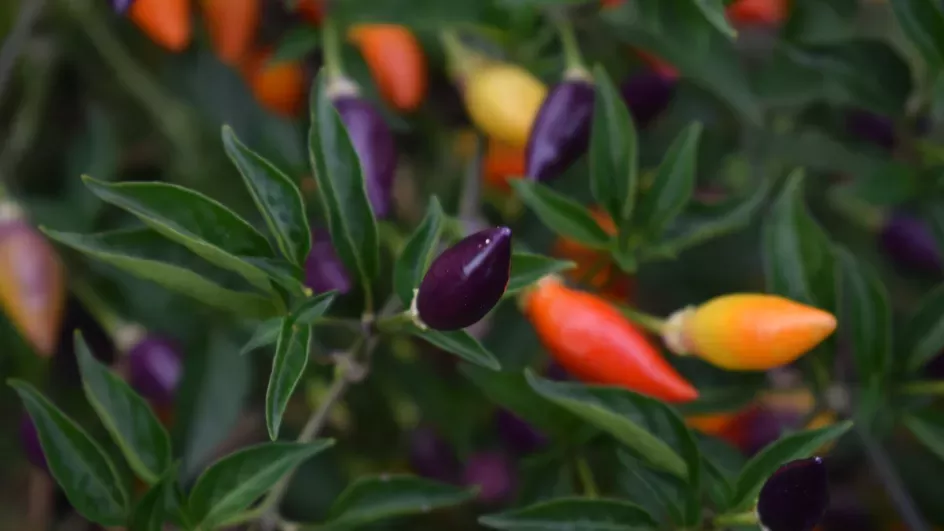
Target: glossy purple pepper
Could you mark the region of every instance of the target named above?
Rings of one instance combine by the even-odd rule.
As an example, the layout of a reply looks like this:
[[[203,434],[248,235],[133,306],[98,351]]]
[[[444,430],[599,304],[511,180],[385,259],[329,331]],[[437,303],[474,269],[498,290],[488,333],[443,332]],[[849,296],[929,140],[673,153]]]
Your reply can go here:
[[[173,404],[177,388],[183,372],[182,361],[178,346],[171,340],[156,335],[149,335],[129,349],[128,353],[129,367],[129,383],[141,396],[156,405],[168,405]]]
[[[889,216],[881,232],[881,242],[886,252],[893,260],[903,266],[915,271],[931,274],[941,273],[942,267],[941,255],[934,237],[929,227],[923,221],[904,212],[895,212]]]
[[[795,460],[780,467],[764,484],[758,497],[757,512],[760,523],[769,531],[811,531],[823,517],[829,504],[830,497],[826,466],[821,457],[814,457],[807,459]]]
[[[495,423],[501,437],[506,447],[516,454],[521,455],[532,453],[544,447],[548,442],[547,437],[531,425],[513,413],[501,408],[496,414]]]
[[[526,150],[526,173],[529,178],[538,181],[546,181],[556,178],[575,162],[588,148],[594,105],[594,86],[584,79],[571,79],[562,82],[553,87],[544,100],[531,129]]]
[[[633,117],[635,124],[642,129],[649,124],[667,108],[673,98],[677,81],[673,79],[652,71],[635,74],[621,84],[621,94]]]
[[[392,210],[393,187],[397,162],[397,152],[393,136],[383,117],[371,102],[356,95],[341,95],[334,100],[335,107],[345,125],[362,167],[368,198],[377,218],[386,218]]]
[[[426,326],[438,330],[458,330],[469,326],[479,321],[499,302],[505,291],[510,275],[512,233],[508,227],[498,227],[478,232],[465,238],[446,250],[433,261],[421,283],[415,301],[415,309],[420,319]]]
[[[24,414],[21,419],[20,426],[20,437],[21,445],[26,456],[32,465],[40,469],[48,471],[48,465],[41,445],[36,427],[29,415]]]
[[[410,463],[412,470],[418,475],[439,481],[450,483],[456,481],[459,471],[460,465],[452,448],[432,429],[428,427],[421,427],[414,430],[410,435],[409,447]]]
[[[516,478],[513,464],[504,454],[496,452],[482,452],[470,456],[465,465],[463,476],[463,484],[467,486],[479,486],[478,500],[486,504],[495,505],[509,501],[513,495],[516,488]]]
[[[893,150],[897,143],[897,140],[893,121],[889,118],[866,111],[862,110],[854,110],[846,114],[846,128],[848,132],[854,136],[888,150]]]
[[[330,239],[330,234],[324,228],[317,228],[312,231],[312,247],[305,263],[305,285],[316,293],[321,293],[333,290],[343,293],[349,292],[352,287],[352,282],[349,274],[337,254]]]

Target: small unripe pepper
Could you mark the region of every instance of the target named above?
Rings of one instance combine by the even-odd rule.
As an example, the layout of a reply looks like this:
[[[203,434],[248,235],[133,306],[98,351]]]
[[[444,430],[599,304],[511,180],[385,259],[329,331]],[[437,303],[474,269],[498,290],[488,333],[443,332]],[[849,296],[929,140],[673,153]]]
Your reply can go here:
[[[670,349],[678,355],[692,354],[722,369],[745,371],[763,371],[791,363],[823,341],[835,330],[837,324],[835,316],[828,312],[778,296],[762,294],[730,294],[713,299],[697,307],[689,307],[678,311],[669,318],[662,337]]]
[[[524,313],[535,329],[540,340],[554,360],[570,373],[585,382],[617,386],[668,402],[690,402],[698,397],[698,391],[664,359],[655,345],[617,310],[600,297],[567,288],[558,278],[548,275],[522,296]]]
[[[641,128],[648,126],[653,120],[663,113],[672,101],[677,83],[676,77],[671,77],[655,71],[646,71],[634,75],[622,83],[620,88],[622,97],[633,117],[635,124]]]
[[[827,471],[824,461],[818,456],[807,459],[795,460],[780,467],[764,484],[758,497],[757,512],[759,521],[763,527],[769,531],[811,531],[823,517],[829,505],[830,496]]]
[[[726,7],[726,13],[728,18],[736,24],[743,25],[755,24],[768,25],[778,25],[784,22],[788,14],[789,4],[789,0],[737,0]]]
[[[921,220],[904,212],[894,212],[885,220],[885,224],[881,229],[880,238],[882,246],[891,259],[899,264],[911,270],[927,274],[940,274],[944,265],[937,243],[927,224]]]
[[[22,336],[38,355],[45,357],[52,356],[57,347],[66,295],[63,264],[50,243],[34,228],[27,222],[21,208],[12,202],[0,202],[0,306]]]
[[[254,41],[261,17],[262,7],[260,0],[202,0],[204,14],[207,27],[214,50],[223,63],[232,66],[237,66],[249,52]]]
[[[192,21],[190,0],[135,0],[130,6],[128,16],[138,27],[156,43],[172,52],[179,52],[183,50],[189,45],[192,35]]]
[[[392,24],[365,24],[352,27],[348,36],[358,47],[385,101],[398,110],[408,112],[416,110],[422,102],[426,94],[428,82],[428,71],[425,55],[417,39],[406,27]]]
[[[23,450],[27,458],[32,465],[44,471],[48,471],[48,467],[44,452],[42,448],[36,427],[29,415],[24,414],[21,419],[20,426],[20,442]]]
[[[438,330],[455,330],[465,328],[479,321],[488,314],[504,295],[510,276],[512,232],[508,227],[498,227],[481,231],[468,236],[446,250],[433,261],[425,275],[414,298],[414,315],[422,325]]]
[[[261,50],[249,54],[243,62],[241,71],[255,98],[263,108],[275,114],[290,118],[299,116],[304,108],[306,95],[305,91],[306,77],[304,69],[301,63],[292,61],[286,61],[273,64],[268,63],[271,56],[271,50]]]
[[[352,287],[352,282],[349,274],[337,254],[331,241],[329,233],[323,228],[312,229],[312,247],[305,263],[305,285],[316,293],[321,293],[333,290],[343,293],[348,293]]]
[[[511,146],[523,147],[527,145],[530,132],[547,93],[546,86],[529,72],[516,65],[498,62],[487,62],[472,70],[464,79],[464,99],[471,121],[488,136]]]
[[[463,476],[463,484],[470,486],[479,486],[478,498],[480,502],[490,505],[496,505],[509,501],[515,492],[517,481],[514,465],[508,457],[498,452],[483,452],[471,455],[466,461]]]

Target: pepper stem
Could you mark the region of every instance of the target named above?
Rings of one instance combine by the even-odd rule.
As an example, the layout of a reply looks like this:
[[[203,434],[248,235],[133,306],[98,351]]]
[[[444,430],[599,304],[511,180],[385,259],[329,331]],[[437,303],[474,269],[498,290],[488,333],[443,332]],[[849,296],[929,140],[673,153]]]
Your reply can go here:
[[[619,305],[619,310],[630,320],[648,330],[661,336],[666,327],[666,321],[660,318],[624,305]]]
[[[904,394],[916,396],[940,396],[944,395],[944,381],[917,381],[904,384],[900,387],[900,392]]]
[[[581,456],[576,459],[576,468],[578,477],[585,496],[589,498],[597,498],[599,495],[599,491],[597,487],[593,472],[586,459]]]
[[[576,35],[570,22],[563,14],[557,13],[552,17],[559,34],[564,53],[566,70],[564,76],[565,79],[591,79],[577,41]]]
[[[460,80],[468,75],[478,63],[482,63],[482,58],[476,53],[468,49],[461,41],[457,33],[453,30],[442,30],[440,33],[440,40],[443,46],[447,61],[448,69],[451,76],[456,80]]]
[[[713,520],[714,526],[721,529],[729,527],[758,525],[758,515],[753,511],[749,512],[732,514],[726,514],[715,516]]]
[[[109,305],[86,283],[77,279],[70,282],[72,292],[84,307],[102,327],[109,336],[115,340],[122,330],[125,329],[128,323]]]
[[[345,77],[341,55],[341,46],[336,23],[332,17],[327,17],[323,23],[322,32],[322,43],[324,62],[324,68],[327,74],[329,82]]]

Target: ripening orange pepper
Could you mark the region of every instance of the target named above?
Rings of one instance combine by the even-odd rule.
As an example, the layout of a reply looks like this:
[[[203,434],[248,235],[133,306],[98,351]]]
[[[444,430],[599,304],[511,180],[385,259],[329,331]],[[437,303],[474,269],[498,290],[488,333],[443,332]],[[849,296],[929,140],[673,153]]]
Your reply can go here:
[[[541,342],[556,362],[572,375],[585,382],[617,386],[664,401],[679,403],[695,400],[699,392],[675,370],[661,355],[658,348],[617,310],[600,297],[566,287],[558,277],[551,275],[544,278],[522,295],[522,309],[535,330]]]
[[[513,147],[494,140],[489,140],[483,167],[483,177],[486,184],[490,187],[502,192],[511,192],[511,187],[508,179],[521,178],[525,173],[525,149],[518,147]]]
[[[349,32],[349,39],[356,44],[369,68],[384,100],[400,111],[408,112],[416,110],[422,102],[426,94],[428,82],[428,70],[425,54],[416,37],[406,27],[392,24],[365,24],[352,27]]]
[[[295,117],[301,114],[304,108],[306,93],[306,78],[303,66],[299,62],[289,61],[270,63],[271,51],[267,50],[261,50],[250,54],[243,63],[241,68],[243,75],[255,98],[262,107],[276,114],[287,117]]]
[[[321,24],[324,15],[323,0],[298,0],[296,7],[296,12],[306,21],[316,26]]]
[[[232,66],[237,66],[249,52],[256,36],[260,20],[262,8],[260,0],[203,0],[203,8],[205,20],[213,47],[217,55],[223,63]]]
[[[789,6],[788,0],[737,0],[726,8],[727,17],[736,24],[743,25],[753,24],[770,25],[777,25],[782,23],[787,17]]]
[[[183,50],[189,45],[192,35],[191,5],[189,0],[135,0],[129,9],[128,16],[136,25],[156,43],[173,52],[179,52]]]
[[[660,75],[668,79],[678,79],[680,75],[679,71],[672,65],[663,59],[653,54],[640,49],[634,49],[634,53],[644,62],[648,65],[651,70]]]
[[[828,312],[775,295],[745,293],[724,295],[711,300],[697,307],[689,307],[675,312],[668,320],[663,337],[669,349],[680,355],[691,354],[723,369],[741,371],[762,371],[785,365],[793,362],[832,334],[837,325],[836,317]]]
[[[605,251],[590,248],[580,242],[575,241],[568,238],[559,237],[552,246],[551,254],[559,258],[573,261],[577,265],[565,273],[570,280],[577,282],[586,282],[605,297],[616,302],[625,303],[632,296],[634,289],[633,279],[618,268],[612,261]],[[616,234],[617,228],[608,214],[599,207],[595,207],[590,210],[591,214],[600,227],[611,236]]]

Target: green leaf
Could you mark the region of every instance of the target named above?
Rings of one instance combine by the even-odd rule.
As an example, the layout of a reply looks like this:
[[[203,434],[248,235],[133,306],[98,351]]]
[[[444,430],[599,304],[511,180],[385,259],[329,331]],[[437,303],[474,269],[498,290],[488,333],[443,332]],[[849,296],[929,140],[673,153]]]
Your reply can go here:
[[[512,179],[509,183],[523,202],[530,208],[541,221],[545,225],[557,234],[576,240],[589,247],[598,248],[604,248],[609,244],[610,236],[599,226],[590,213],[585,207],[541,184],[522,179]]]
[[[393,280],[396,292],[403,304],[408,306],[413,298],[413,290],[419,286],[435,254],[444,223],[444,214],[437,198],[432,196],[425,216],[420,224],[409,237],[396,261],[394,268]]]
[[[82,176],[86,186],[101,199],[133,214],[158,233],[186,247],[193,252],[217,266],[235,271],[262,290],[271,289],[266,273],[240,257],[268,258],[273,256],[270,244],[254,227],[221,204],[197,192],[172,184],[156,182],[129,182],[110,184]]]
[[[897,19],[904,32],[924,57],[931,70],[938,70],[944,67],[944,15],[939,3],[934,0],[890,0],[890,4]]]
[[[284,443],[276,442],[259,444],[230,454],[216,462],[199,477],[190,494],[188,503],[189,513],[200,529],[214,529],[242,511],[273,487],[282,477],[290,473],[303,462],[334,444],[333,440],[328,439],[305,443]]]
[[[644,509],[634,504],[614,499],[561,498],[540,502],[534,505],[497,514],[481,516],[478,523],[492,529],[515,531],[638,531],[650,529],[654,530],[659,529],[659,523]]]
[[[37,430],[40,442],[51,473],[73,507],[82,515],[91,521],[104,525],[124,525],[129,511],[129,495],[114,465],[101,448],[85,431],[63,413],[30,384],[17,380],[10,380],[9,383],[20,396]]]
[[[494,371],[500,371],[501,365],[493,354],[482,345],[479,341],[463,330],[445,332],[431,329],[422,330],[412,325],[409,329],[411,334],[445,351],[453,354],[469,362]]]
[[[512,256],[510,278],[504,296],[508,297],[538,281],[546,275],[560,272],[577,267],[574,262],[553,259],[542,255],[522,252],[514,252]]]
[[[292,318],[285,318],[282,323],[279,335],[266,394],[266,422],[269,435],[272,440],[277,439],[282,417],[286,407],[307,366],[312,334],[311,326],[297,323]]]
[[[280,250],[286,259],[299,267],[303,266],[311,248],[311,236],[302,195],[293,181],[268,161],[241,143],[230,126],[224,125],[222,131],[222,137],[225,150],[230,159],[237,168],[258,209],[262,215]]]
[[[944,203],[939,200],[928,202],[923,205],[921,215],[923,219],[927,224],[930,231],[936,242],[938,255],[944,254]]]
[[[844,331],[851,336],[851,348],[856,361],[859,379],[877,387],[886,376],[892,353],[892,314],[887,291],[881,280],[871,267],[857,258],[847,248],[837,247],[836,251],[842,271],[841,303],[840,307],[842,314]]]
[[[302,24],[286,32],[279,42],[270,60],[270,64],[302,60],[306,58],[309,54],[321,48],[321,33],[317,28],[309,24]]]
[[[803,201],[802,186],[804,175],[802,170],[796,170],[789,178],[780,195],[771,208],[763,229],[764,267],[768,291],[810,305],[829,310],[835,307],[837,289],[837,263],[828,236],[808,212]]]
[[[320,528],[331,529],[358,529],[362,526],[383,520],[407,515],[427,513],[434,509],[461,504],[474,498],[476,493],[475,489],[461,488],[424,479],[405,475],[384,476],[375,477],[361,477],[348,487],[338,498],[330,508],[326,521]]]
[[[908,371],[913,372],[919,371],[924,365],[939,354],[944,348],[944,284],[941,284],[923,298],[917,305],[916,309],[909,318],[905,328],[905,335],[907,339],[906,360],[906,367]]]
[[[596,90],[591,137],[589,147],[590,175],[590,187],[594,198],[609,214],[620,229],[620,235],[625,234],[626,223],[631,217],[636,199],[638,176],[638,146],[636,130],[628,108],[621,95],[602,66],[598,65],[594,69],[594,78]]]
[[[723,0],[694,0],[694,4],[702,11],[707,21],[711,23],[716,29],[730,39],[734,39],[737,35],[737,31],[731,26],[726,17],[725,10],[725,5]]]
[[[918,412],[909,413],[904,419],[904,424],[922,444],[939,458],[944,460],[944,413],[933,409],[928,408]]]
[[[529,384],[541,396],[571,412],[590,424],[610,434],[654,466],[684,479],[688,477],[689,471],[685,461],[669,444],[647,429],[658,417],[664,425],[671,418],[677,418],[677,414],[660,402],[617,387],[587,386],[581,384],[552,382],[538,377],[529,368],[525,374]]]
[[[131,515],[129,525],[129,531],[163,531],[165,522],[169,520],[171,515],[169,510],[170,502],[175,497],[176,469],[171,467],[157,483],[153,485],[137,503]]]
[[[358,157],[345,127],[333,105],[327,89],[327,76],[322,73],[313,85],[311,95],[311,125],[308,138],[310,163],[318,185],[319,194],[327,219],[331,239],[340,258],[349,271],[357,272],[365,290],[370,290],[372,280],[377,277],[379,270],[379,234],[376,220],[366,192],[363,171]]]
[[[75,332],[75,350],[86,397],[135,473],[149,484],[155,483],[171,465],[171,445],[169,436],[144,399],[133,391],[127,383],[94,358],[80,332]]]
[[[192,254],[184,248],[172,243],[148,229],[129,229],[88,235],[73,234],[49,230],[43,230],[50,238],[104,262],[124,270],[136,276],[146,279],[220,309],[252,317],[268,317],[279,313],[272,301],[260,295],[228,289],[200,274],[195,269],[211,270],[194,262]]]
[[[734,496],[729,505],[733,509],[744,508],[753,503],[759,491],[768,478],[781,466],[789,461],[808,457],[820,447],[825,444],[840,437],[852,427],[853,423],[850,420],[820,429],[798,432],[783,436],[768,446],[746,463],[735,483]]]
[[[241,356],[259,348],[276,343],[281,331],[283,318],[276,317],[266,320],[258,325],[250,338],[240,351]]]
[[[320,293],[304,300],[292,313],[292,317],[296,323],[308,325],[312,325],[326,313],[330,308],[338,294],[337,292],[332,290],[327,292]]]
[[[640,220],[649,235],[653,238],[658,238],[669,224],[682,212],[694,193],[696,178],[696,166],[700,136],[703,128],[700,123],[693,123],[678,135],[666,153],[655,177],[652,187],[645,192],[640,199],[636,219]]]

